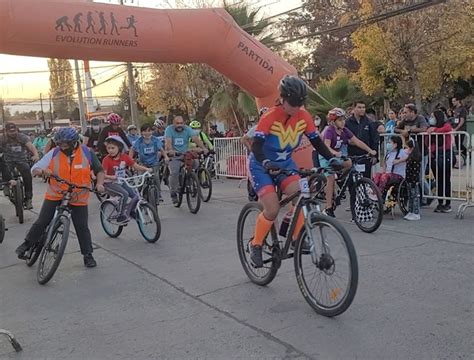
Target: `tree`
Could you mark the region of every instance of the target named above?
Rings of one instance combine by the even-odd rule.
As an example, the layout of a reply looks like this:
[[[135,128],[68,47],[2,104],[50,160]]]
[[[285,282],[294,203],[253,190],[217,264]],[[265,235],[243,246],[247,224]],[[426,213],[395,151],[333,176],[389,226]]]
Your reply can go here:
[[[362,98],[362,92],[354,81],[345,69],[339,69],[327,80],[322,80],[318,86],[318,94],[311,92],[310,93],[307,107],[310,112],[325,116],[329,110],[335,107],[346,108],[356,100]]]
[[[305,0],[301,11],[290,13],[287,18],[283,23],[283,28],[282,32],[289,38],[327,30],[341,25],[345,25],[356,18],[359,7],[359,0]],[[319,36],[309,37],[303,41],[306,48],[312,49],[310,57],[315,69],[315,80],[330,77],[338,68],[344,68],[350,71],[355,71],[359,65],[350,55],[353,45],[350,36],[352,29],[346,29],[346,30],[328,33]]]
[[[415,99],[418,109],[422,109],[422,100],[435,96],[441,92],[449,92],[455,78],[468,78],[474,71],[474,46],[472,40],[472,28],[470,16],[472,15],[474,7],[469,1],[459,0],[450,0],[445,4],[441,4],[388,19],[384,21],[358,29],[352,36],[355,47],[351,54],[361,63],[357,75],[365,92],[370,95],[382,92],[386,96],[393,99],[399,97]],[[375,14],[379,0],[363,0],[360,15],[366,17]]]
[[[74,95],[74,79],[71,66],[68,60],[62,59],[48,59],[48,65],[50,72],[50,95],[52,99],[54,111],[59,118],[70,118],[70,113],[76,106],[76,105],[73,99]]]

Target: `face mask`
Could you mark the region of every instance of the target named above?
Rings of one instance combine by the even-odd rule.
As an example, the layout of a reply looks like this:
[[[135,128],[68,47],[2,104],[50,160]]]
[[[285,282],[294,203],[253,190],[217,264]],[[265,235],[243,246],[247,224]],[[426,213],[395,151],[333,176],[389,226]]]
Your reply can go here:
[[[72,148],[69,148],[65,149],[61,149],[61,150],[65,155],[70,156],[73,154],[74,149]]]
[[[429,124],[433,126],[436,125],[436,119],[433,117],[432,116],[429,120]]]
[[[184,127],[182,126],[175,126],[175,130],[178,132],[179,132],[183,131]]]
[[[386,148],[387,152],[391,152],[393,148],[393,146],[391,142],[389,142],[388,144],[387,142]]]
[[[315,119],[315,126],[319,127],[321,123],[321,119],[317,119],[316,121]]]
[[[96,132],[100,130],[100,126],[92,126],[92,129]]]

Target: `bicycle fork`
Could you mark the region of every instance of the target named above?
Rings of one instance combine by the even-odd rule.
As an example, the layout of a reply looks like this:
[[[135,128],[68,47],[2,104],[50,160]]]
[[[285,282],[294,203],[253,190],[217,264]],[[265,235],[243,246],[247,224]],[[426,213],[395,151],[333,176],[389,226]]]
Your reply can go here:
[[[302,207],[303,214],[305,219],[305,228],[308,235],[308,239],[307,239],[310,249],[310,253],[313,264],[316,265],[318,264],[318,255],[316,249],[316,240],[312,230],[316,228],[311,221],[312,216],[316,214],[316,215],[321,213],[320,206],[318,203],[316,206],[317,207],[312,209],[308,206]],[[325,246],[324,241],[324,236],[320,236],[322,237],[323,246]]]

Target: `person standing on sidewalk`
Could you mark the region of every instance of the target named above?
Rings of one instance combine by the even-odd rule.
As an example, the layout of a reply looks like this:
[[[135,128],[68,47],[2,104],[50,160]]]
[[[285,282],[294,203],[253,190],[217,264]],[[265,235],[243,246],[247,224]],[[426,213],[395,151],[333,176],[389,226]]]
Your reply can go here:
[[[420,212],[420,197],[419,176],[421,165],[421,155],[418,147],[414,140],[410,139],[407,143],[407,147],[406,151],[409,153],[406,162],[406,175],[405,179],[407,183],[409,192],[408,196],[408,213],[403,219],[411,221],[416,221],[421,219]]]
[[[101,165],[95,154],[91,152],[87,146],[80,144],[79,135],[74,128],[60,128],[54,139],[57,147],[48,152],[45,156],[32,167],[32,173],[36,176],[43,176],[47,178],[52,174],[60,177],[77,185],[91,187],[91,170],[95,173],[97,180],[97,191],[104,192],[104,173]],[[56,207],[60,204],[63,197],[63,191],[68,190],[68,185],[59,183],[55,179],[50,178],[44,201],[38,218],[33,224],[27,234],[24,242],[15,250],[19,259],[25,259],[25,254],[40,238],[54,217]],[[92,255],[93,250],[90,231],[88,225],[88,206],[89,192],[77,188],[70,202],[72,220],[78,239],[85,266],[94,268],[97,264]]]
[[[346,120],[345,127],[360,140],[376,152],[378,152],[379,142],[380,135],[377,130],[378,124],[370,121],[366,114],[366,106],[364,101],[357,101],[354,103],[353,114]],[[375,157],[372,159],[368,159],[364,162],[359,163],[365,165],[364,177],[371,179],[372,166],[376,163],[377,159]],[[366,151],[354,144],[349,144],[348,149],[348,156],[358,156],[366,154]]]
[[[467,124],[466,122],[468,113],[465,107],[463,106],[462,101],[459,97],[452,97],[452,103],[454,107],[454,112],[453,131],[461,131],[465,132],[467,128]],[[459,134],[455,136],[455,143],[457,148],[458,154],[460,151],[465,160],[467,155],[467,150],[464,144],[465,134]]]
[[[447,213],[451,212],[451,201],[442,198],[451,198],[451,169],[452,165],[451,152],[452,141],[450,132],[452,132],[452,126],[447,120],[445,113],[441,110],[435,110],[432,115],[430,122],[431,127],[426,130],[430,134],[436,134],[429,137],[429,148],[431,156],[431,169],[435,177],[437,186],[438,205],[433,212],[440,212]]]

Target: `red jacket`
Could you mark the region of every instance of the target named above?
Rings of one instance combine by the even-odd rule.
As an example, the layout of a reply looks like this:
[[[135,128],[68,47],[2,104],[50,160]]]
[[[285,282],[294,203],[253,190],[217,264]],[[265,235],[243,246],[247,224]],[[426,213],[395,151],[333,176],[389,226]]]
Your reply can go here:
[[[427,145],[429,145],[431,153],[435,153],[436,149],[440,148],[444,151],[450,151],[452,144],[452,135],[448,135],[445,133],[449,133],[453,131],[452,127],[450,123],[445,123],[443,127],[437,128],[435,127],[431,136],[427,136],[425,141]],[[440,134],[442,133],[447,135],[436,136],[435,133]]]

